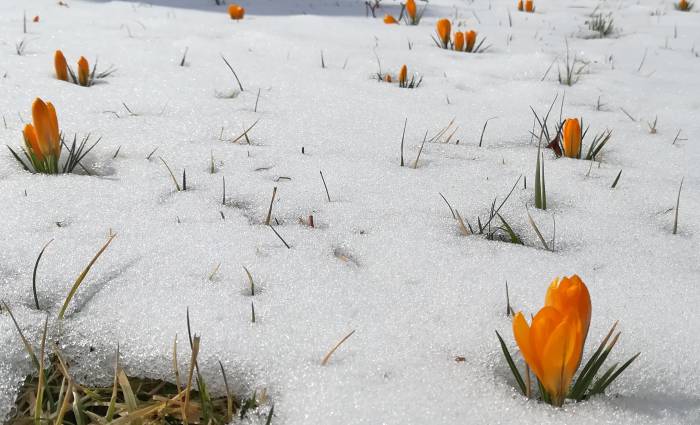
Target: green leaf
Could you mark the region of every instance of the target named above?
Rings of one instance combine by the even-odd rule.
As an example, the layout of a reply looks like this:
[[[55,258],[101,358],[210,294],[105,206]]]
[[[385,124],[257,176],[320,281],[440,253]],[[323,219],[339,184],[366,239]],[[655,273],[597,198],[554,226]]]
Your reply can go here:
[[[525,383],[512,358],[507,347],[499,333],[496,330],[496,334],[499,340],[501,348],[503,352],[504,356],[523,395],[527,394]]]
[[[600,393],[604,393],[604,392],[611,383],[630,365],[641,353],[638,353],[635,355],[626,362],[605,381],[600,387]]]

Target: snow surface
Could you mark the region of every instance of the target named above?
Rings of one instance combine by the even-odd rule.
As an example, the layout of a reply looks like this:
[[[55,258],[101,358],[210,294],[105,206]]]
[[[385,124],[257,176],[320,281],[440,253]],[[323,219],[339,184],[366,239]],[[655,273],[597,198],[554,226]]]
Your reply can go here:
[[[72,360],[76,375],[95,383],[109,376],[117,342],[128,373],[171,379],[171,346],[177,333],[182,359],[187,359],[185,314],[189,307],[193,330],[202,336],[201,364],[213,386],[221,388],[217,360],[221,360],[240,393],[266,388],[275,404],[276,424],[560,424],[700,424],[700,290],[700,179],[699,14],[677,12],[669,0],[537,1],[535,14],[518,13],[511,0],[432,0],[420,26],[389,26],[366,16],[360,0],[247,0],[245,20],[235,23],[211,0],[155,0],[151,3],[66,0],[70,8],[39,0],[2,0],[0,14],[0,144],[18,145],[35,96],[55,103],[62,131],[103,137],[86,162],[95,175],[40,176],[23,172],[7,151],[0,158],[0,289],[29,338],[36,342],[45,313],[34,310],[30,276],[40,247],[52,238],[38,271],[39,302],[52,319],[51,335]],[[514,350],[509,319],[504,316],[506,280],[515,308],[534,314],[552,277],[579,273],[590,289],[594,308],[588,351],[617,319],[623,334],[612,355],[615,362],[643,352],[602,398],[558,409],[522,398],[515,390],[493,331],[499,329]],[[541,114],[565,92],[564,116],[583,117],[593,131],[615,130],[598,163],[545,156],[548,211],[532,208],[536,144],[531,141],[532,107]],[[525,247],[461,234],[439,192],[472,223],[487,216],[493,198],[501,201],[520,175],[527,176],[527,190],[521,181],[501,212],[525,241]],[[8,413],[23,375],[32,368],[7,313],[0,316],[0,414]],[[464,29],[475,28],[493,47],[479,55],[438,50],[430,38],[439,17],[450,17]],[[80,87],[53,79],[53,51],[61,48],[72,65],[83,55],[103,69],[113,63],[119,71],[91,88]],[[558,84],[556,64],[541,82],[549,65],[564,52],[566,38],[574,54],[591,63],[579,83],[571,87]],[[110,228],[119,235],[88,276],[61,323],[53,320],[76,276],[106,239]],[[426,129],[432,135],[454,118],[459,128],[450,143],[426,143],[417,169],[399,167],[399,143],[406,117],[406,162],[413,162]],[[373,80],[377,53],[384,71],[397,72],[403,63],[425,79],[418,89],[406,90]],[[607,39],[587,39],[585,22],[595,7],[613,14],[619,33]],[[526,205],[548,239],[556,219],[555,253],[544,250],[527,220]],[[272,217],[290,250],[263,224],[274,186],[279,187]],[[160,155],[178,176],[187,169],[188,191],[176,193]],[[319,364],[324,354],[350,330],[357,330],[324,367]],[[225,55],[240,77],[246,91],[227,99],[238,87],[219,55]],[[675,200],[683,177],[678,235],[672,235]],[[259,118],[249,144],[229,142]],[[251,298],[242,265],[252,271],[259,292]],[[22,12],[41,17],[22,35]],[[14,44],[25,38],[28,44],[23,56],[17,56]],[[398,2],[384,1],[387,12],[398,14]],[[484,121],[491,117],[482,145],[477,146]],[[226,177],[227,203],[221,206],[222,177]],[[298,222],[313,213],[315,230]],[[323,171],[332,201],[328,203],[319,171]],[[651,135],[647,124],[657,116],[658,132]],[[256,323],[250,323],[250,301],[255,302]],[[620,169],[623,173],[615,190],[609,187]],[[177,66],[187,47],[187,67]],[[218,171],[208,172],[212,154]],[[214,280],[207,277],[221,263]]]

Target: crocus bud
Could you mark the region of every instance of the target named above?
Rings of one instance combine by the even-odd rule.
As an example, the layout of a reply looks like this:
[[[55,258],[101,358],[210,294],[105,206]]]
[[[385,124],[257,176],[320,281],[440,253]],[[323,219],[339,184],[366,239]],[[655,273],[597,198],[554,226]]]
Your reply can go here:
[[[68,81],[68,77],[67,64],[66,60],[61,50],[56,50],[54,57],[54,65],[56,74],[56,78],[63,81]]]
[[[415,0],[407,0],[405,6],[408,15],[412,22],[415,22],[417,10]]]
[[[532,0],[526,0],[525,7],[525,11],[530,13],[534,12],[534,1]]]
[[[677,6],[679,10],[686,11],[687,11],[691,8],[689,8],[689,2],[688,4],[687,0],[680,0]]]
[[[436,30],[439,38],[442,44],[442,48],[447,48],[449,44],[450,38],[451,28],[451,24],[449,20],[443,18],[438,21]]]
[[[471,53],[475,45],[477,34],[476,32],[472,30],[472,31],[465,32],[466,46],[466,51]]]
[[[523,1],[524,0],[518,0],[517,7],[517,8],[519,11],[523,11],[524,10]]]
[[[580,154],[582,138],[581,127],[580,128],[579,120],[574,118],[575,119],[566,119],[562,128],[562,145],[565,157],[574,158],[578,158]]]
[[[228,12],[230,16],[231,19],[236,20],[240,20],[244,18],[245,10],[243,7],[235,4],[231,4],[228,8]]]
[[[34,16],[33,21],[34,23],[38,23],[40,19],[39,15],[35,15],[37,16]]]
[[[82,55],[78,62],[78,81],[81,86],[89,86],[89,65],[87,60]]]
[[[454,50],[459,51],[463,51],[464,49],[464,42],[465,42],[463,33],[458,31],[454,35]]]
[[[401,69],[399,75],[399,85],[403,87],[404,86],[406,85],[407,79],[407,66],[404,64]]]
[[[385,82],[390,83],[392,82],[392,78],[390,74],[386,74],[385,77]]]
[[[55,109],[50,102],[44,103],[39,97],[32,103],[32,115],[33,127],[35,135],[35,141],[39,151],[44,158],[52,155],[57,158],[60,153],[60,136]],[[32,141],[31,134],[26,126],[25,129],[25,139],[29,139],[30,144]],[[27,138],[28,131],[30,134]]]
[[[398,24],[398,22],[392,15],[386,14],[383,20],[385,24]]]

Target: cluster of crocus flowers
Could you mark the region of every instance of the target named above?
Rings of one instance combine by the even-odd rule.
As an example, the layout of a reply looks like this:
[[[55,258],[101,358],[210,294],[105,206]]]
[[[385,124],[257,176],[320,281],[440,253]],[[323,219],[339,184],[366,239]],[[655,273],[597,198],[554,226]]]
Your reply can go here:
[[[412,25],[418,25],[421,19],[423,12],[426,9],[424,8],[419,13],[415,0],[407,0],[403,7],[406,13],[405,18],[407,24]]]
[[[582,130],[578,119],[574,118],[570,118],[565,120],[562,126],[561,137],[561,143],[564,156],[571,158],[580,158],[581,153],[582,135]]]
[[[414,74],[409,80],[407,65],[403,64],[397,76],[395,78],[389,73],[382,75],[380,71],[377,75],[378,80],[390,83],[394,82],[396,80],[401,88],[416,88],[421,84],[422,78],[417,81]]]
[[[229,15],[232,20],[239,20],[243,19],[245,14],[245,9],[241,6],[236,4],[232,4],[228,6],[228,11]]]
[[[588,289],[579,276],[574,275],[570,277],[557,278],[550,284],[545,297],[545,304],[532,319],[530,325],[521,311],[514,315],[512,326],[514,337],[527,367],[525,381],[521,376],[500,335],[498,335],[505,356],[523,394],[529,397],[533,394],[530,383],[530,370],[536,376],[542,400],[555,406],[561,406],[567,398],[579,401],[586,399],[593,395],[602,394],[614,379],[631,364],[638,355],[634,356],[618,368],[616,364],[597,379],[593,380],[619,338],[619,332],[609,341],[614,331],[615,325],[585,366],[574,383],[574,377],[580,365],[591,319],[592,305]]]
[[[477,35],[476,31],[470,30],[471,31],[460,32],[456,32],[454,35],[453,49],[456,51],[465,52],[474,52]]]
[[[57,79],[64,81],[69,81],[69,76],[73,83],[75,83],[85,87],[92,85],[93,77],[90,72],[89,63],[85,57],[81,56],[77,64],[77,68],[78,72],[77,77],[68,65],[64,55],[61,50],[56,50],[54,57],[54,66]]]
[[[26,124],[23,131],[25,146],[25,153],[32,166],[36,172],[54,174],[58,172],[58,162],[61,152],[61,140],[55,108],[49,101],[45,103],[42,99],[38,98],[32,103],[32,123]]]
[[[526,0],[524,3],[523,0],[518,0],[517,7],[519,11],[523,11],[525,12],[532,13],[535,11],[534,2],[533,0]]]

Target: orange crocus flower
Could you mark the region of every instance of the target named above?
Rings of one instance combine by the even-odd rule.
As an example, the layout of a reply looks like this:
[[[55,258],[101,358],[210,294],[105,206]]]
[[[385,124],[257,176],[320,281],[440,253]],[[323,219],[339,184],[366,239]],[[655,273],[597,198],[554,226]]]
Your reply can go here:
[[[26,125],[23,131],[26,145],[29,150],[39,161],[43,161],[45,158],[52,157],[57,161],[60,155],[61,147],[60,136],[55,108],[50,102],[44,103],[39,97],[32,103],[32,123]]]
[[[523,11],[524,9],[523,4],[523,0],[518,0],[517,7],[517,8],[519,11]]]
[[[34,15],[33,22],[37,23],[41,20],[40,19],[39,15],[36,15],[35,17]]]
[[[230,16],[231,19],[236,20],[240,20],[244,18],[245,10],[243,7],[235,4],[231,4],[228,8],[228,12]]]
[[[89,63],[85,57],[81,56],[78,62],[78,81],[81,86],[88,86],[90,82],[89,79]]]
[[[472,31],[465,32],[466,46],[466,50],[467,52],[471,52],[474,48],[476,40],[477,34],[476,32],[472,30]]]
[[[406,85],[407,79],[407,66],[404,64],[401,69],[399,73],[399,84],[402,88]]]
[[[415,22],[417,10],[415,0],[407,0],[405,6],[408,15],[412,22]]]
[[[548,289],[545,299],[545,306],[539,311],[528,325],[522,313],[518,311],[513,322],[513,330],[516,341],[527,364],[540,381],[555,405],[560,406],[568,393],[574,375],[580,364],[591,317],[591,302],[587,287],[576,274],[568,278],[554,279]]]
[[[465,43],[464,35],[463,33],[458,31],[454,35],[454,50],[459,51],[463,51],[464,49],[464,41]]]
[[[67,62],[61,50],[56,50],[54,57],[54,65],[57,79],[64,81],[68,81],[68,77]]]
[[[562,128],[562,145],[565,156],[571,158],[578,158],[580,155],[582,136],[579,120],[574,118],[575,119],[566,119]]]
[[[436,28],[438,36],[443,48],[447,48],[449,45],[451,29],[451,22],[447,19],[443,18],[443,19],[438,20]]]
[[[398,22],[392,15],[386,14],[383,20],[385,24],[398,24]]]
[[[386,74],[385,76],[385,80],[387,83],[391,83],[392,82],[392,78],[390,74]]]
[[[526,0],[525,7],[525,11],[530,13],[534,12],[534,1],[532,0]]]
[[[544,306],[534,317],[529,326],[522,313],[518,312],[513,321],[513,330],[516,342],[526,363],[537,377],[551,399],[553,405],[558,406],[562,405],[567,394],[575,373],[580,363],[584,340],[582,325],[576,314],[561,312],[554,307]]]

